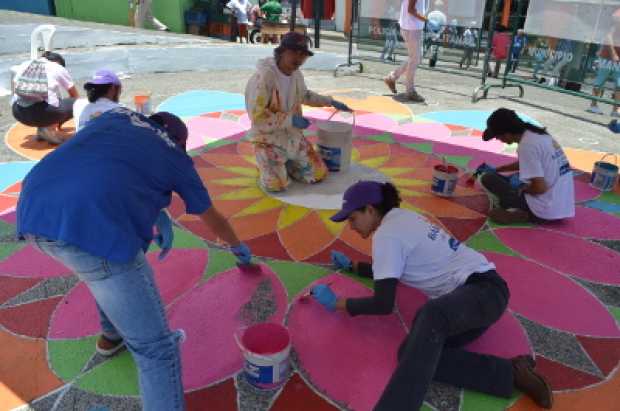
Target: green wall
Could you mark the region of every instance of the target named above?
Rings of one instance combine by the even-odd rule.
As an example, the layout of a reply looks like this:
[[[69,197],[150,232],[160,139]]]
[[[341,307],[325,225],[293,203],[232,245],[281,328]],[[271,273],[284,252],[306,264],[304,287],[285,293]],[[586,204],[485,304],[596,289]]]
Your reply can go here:
[[[72,19],[105,23],[123,25],[128,26],[128,13],[129,9],[128,0],[107,0],[103,2],[100,0],[55,0],[56,10],[58,16]],[[184,11],[190,8],[195,0],[153,0],[153,12],[156,17],[170,28],[171,31],[185,33]]]

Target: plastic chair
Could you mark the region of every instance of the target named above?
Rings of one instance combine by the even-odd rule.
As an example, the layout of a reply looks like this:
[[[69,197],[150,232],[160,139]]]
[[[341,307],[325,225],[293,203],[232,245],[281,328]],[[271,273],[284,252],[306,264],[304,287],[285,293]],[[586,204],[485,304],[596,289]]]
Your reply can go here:
[[[31,50],[30,54],[32,60],[36,59],[40,57],[43,51],[51,51],[53,38],[56,30],[56,26],[47,24],[38,26],[32,31],[31,36]]]

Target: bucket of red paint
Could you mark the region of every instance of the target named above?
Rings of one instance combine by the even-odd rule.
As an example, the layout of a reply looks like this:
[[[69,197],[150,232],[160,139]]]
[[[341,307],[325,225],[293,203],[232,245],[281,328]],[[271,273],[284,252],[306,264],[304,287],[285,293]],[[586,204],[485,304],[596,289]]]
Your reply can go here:
[[[287,328],[279,324],[273,323],[260,323],[244,329],[240,338],[235,334],[237,342],[245,358],[244,369],[244,374],[247,381],[254,386],[260,389],[273,389],[283,384],[289,375],[289,357],[291,346],[291,339]]]
[[[443,164],[434,166],[431,191],[438,196],[447,197],[451,197],[453,194],[457,183],[459,170],[454,166]]]

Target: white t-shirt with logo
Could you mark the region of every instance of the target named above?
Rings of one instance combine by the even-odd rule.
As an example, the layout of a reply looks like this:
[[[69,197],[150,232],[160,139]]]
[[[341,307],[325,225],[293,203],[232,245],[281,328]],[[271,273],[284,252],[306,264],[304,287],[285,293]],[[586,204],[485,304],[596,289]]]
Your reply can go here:
[[[278,92],[279,92],[281,104],[284,111],[290,111],[291,109],[289,99],[291,88],[292,80],[292,76],[288,76],[283,73],[276,67],[275,71],[277,75]]]
[[[73,109],[76,131],[80,130],[91,120],[112,109],[119,107],[120,104],[104,97],[103,97],[92,103],[84,104],[83,100],[78,100],[74,105],[74,111]]]
[[[62,89],[66,92],[72,87],[74,87],[74,81],[66,68],[57,63],[45,60],[45,67],[46,73],[48,80],[48,94],[47,103],[52,106],[56,107],[60,107],[60,101],[63,96]],[[19,65],[16,71],[15,82],[30,64],[32,60],[29,60]],[[11,104],[19,100],[19,96],[15,95],[11,99]],[[32,103],[26,102],[26,106],[31,105]]]
[[[527,130],[523,135],[517,150],[519,165],[519,175],[521,180],[526,181],[536,177],[543,177],[548,189],[545,193],[536,195],[526,193],[525,198],[533,214],[542,219],[553,220],[574,217],[575,213],[575,199],[573,175],[567,157],[558,143],[549,134],[538,134]]]
[[[410,30],[423,30],[424,26],[424,21],[419,19],[413,15],[409,13],[408,9],[409,7],[409,0],[401,0],[401,10],[400,14],[399,23],[401,29]],[[426,16],[427,12],[426,1],[428,0],[416,0],[416,7],[417,12],[421,15]]]
[[[451,292],[464,283],[471,274],[487,272],[496,268],[483,255],[461,243],[439,227],[432,224],[422,216],[412,211],[396,208],[388,212],[384,217],[372,240],[373,258],[373,276],[375,280],[394,278],[398,279],[404,284],[418,289],[431,298],[435,298]]]

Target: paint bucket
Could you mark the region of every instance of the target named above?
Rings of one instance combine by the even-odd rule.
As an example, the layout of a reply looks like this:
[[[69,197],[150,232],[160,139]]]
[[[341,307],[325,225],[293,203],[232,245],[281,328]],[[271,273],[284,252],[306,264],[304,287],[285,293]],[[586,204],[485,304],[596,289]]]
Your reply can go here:
[[[285,382],[289,374],[289,357],[291,346],[291,339],[287,328],[279,324],[273,323],[261,323],[246,328],[240,339],[236,333],[235,338],[245,358],[244,369],[244,374],[247,381],[254,386],[260,389],[272,389],[280,386]]]
[[[619,169],[617,165],[617,156],[613,155],[615,159],[615,164],[603,161],[607,157],[613,154],[605,154],[600,161],[595,162],[591,176],[590,185],[593,187],[602,191],[610,191],[614,189],[618,179],[618,173]]]
[[[353,113],[353,124],[337,121],[332,121],[331,118],[338,112],[334,112],[326,121],[316,121],[318,132],[318,149],[321,156],[329,171],[334,172],[340,171],[344,172],[348,170],[350,166],[352,149],[353,129],[355,125],[355,114]]]
[[[151,114],[151,101],[150,103],[151,93],[145,93],[139,94],[134,96],[135,111],[142,114],[147,115],[147,116]]]
[[[451,197],[453,194],[457,183],[459,170],[454,166],[443,164],[434,166],[431,191],[438,196],[447,197]]]

